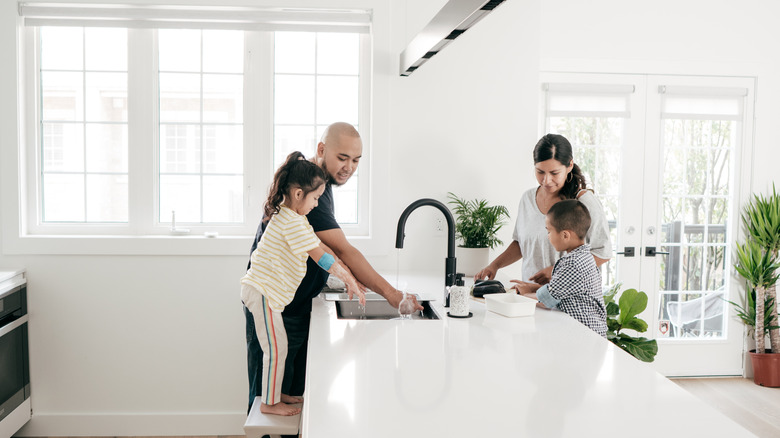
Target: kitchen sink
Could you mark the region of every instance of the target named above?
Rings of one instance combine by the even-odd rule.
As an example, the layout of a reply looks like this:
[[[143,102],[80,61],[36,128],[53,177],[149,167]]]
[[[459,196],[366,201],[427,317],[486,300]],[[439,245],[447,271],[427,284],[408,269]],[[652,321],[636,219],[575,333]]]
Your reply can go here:
[[[347,293],[342,290],[329,290],[325,289],[322,293],[324,295],[324,299],[328,301],[349,301],[349,297]],[[366,301],[383,301],[386,299],[377,293],[372,291],[365,292]],[[357,295],[353,293],[353,300],[357,300]]]
[[[364,309],[360,305],[356,298],[349,301],[335,301],[337,316],[340,319],[375,320],[387,320],[399,318],[398,310],[390,305],[383,297],[382,300],[367,300]],[[412,319],[419,320],[436,320],[440,319],[436,312],[430,307],[430,301],[419,301],[424,309],[416,312],[412,315]]]

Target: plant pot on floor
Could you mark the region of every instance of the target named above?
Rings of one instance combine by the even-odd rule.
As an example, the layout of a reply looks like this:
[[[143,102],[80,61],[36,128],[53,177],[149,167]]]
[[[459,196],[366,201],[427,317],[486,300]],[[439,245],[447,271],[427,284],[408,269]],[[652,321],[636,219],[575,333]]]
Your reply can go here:
[[[751,350],[750,353],[752,363],[754,383],[761,386],[770,387],[780,387],[780,354],[772,353],[770,349],[765,353],[761,354],[755,353],[755,350]]]
[[[472,277],[483,268],[489,264],[489,248],[467,248],[458,246],[456,249],[456,267],[458,272],[462,272],[468,277]]]

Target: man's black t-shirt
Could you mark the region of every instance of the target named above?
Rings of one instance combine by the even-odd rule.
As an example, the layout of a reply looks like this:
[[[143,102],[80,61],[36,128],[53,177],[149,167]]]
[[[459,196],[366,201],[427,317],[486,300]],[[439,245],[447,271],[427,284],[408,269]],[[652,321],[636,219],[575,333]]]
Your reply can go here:
[[[306,314],[311,312],[312,300],[323,288],[328,278],[329,274],[320,267],[310,257],[307,261],[307,271],[292,300],[285,308],[283,313],[290,315]],[[330,230],[339,227],[335,217],[331,184],[327,184],[323,193],[318,200],[318,205],[306,216],[315,232]],[[251,263],[251,254],[256,248],[268,223],[265,219],[259,225],[250,253],[250,265]]]

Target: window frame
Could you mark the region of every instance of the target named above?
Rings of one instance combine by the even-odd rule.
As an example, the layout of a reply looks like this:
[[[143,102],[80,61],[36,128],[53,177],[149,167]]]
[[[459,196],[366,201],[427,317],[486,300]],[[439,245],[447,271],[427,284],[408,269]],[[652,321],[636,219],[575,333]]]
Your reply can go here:
[[[157,105],[156,30],[128,28],[128,125],[134,126],[129,129],[128,175],[128,223],[113,223],[41,224],[41,148],[40,150],[39,36],[38,27],[23,27],[20,36],[20,127],[18,209],[14,212],[15,220],[3,222],[5,249],[11,253],[34,254],[245,254],[247,250],[246,240],[254,234],[261,217],[262,202],[273,173],[273,31],[245,31],[244,106],[244,222],[237,226],[185,224],[179,227],[191,229],[187,235],[174,235],[168,223],[158,221],[159,195],[156,176],[159,165],[159,140],[157,118],[138,114],[138,109]],[[371,207],[369,142],[370,138],[371,34],[360,33],[359,123],[364,146],[359,184],[358,225],[345,224],[342,229],[349,237],[370,238],[369,212]],[[129,72],[151,64],[155,67],[140,76]],[[146,139],[152,139],[154,146],[150,148]],[[139,46],[153,49],[139,51]]]

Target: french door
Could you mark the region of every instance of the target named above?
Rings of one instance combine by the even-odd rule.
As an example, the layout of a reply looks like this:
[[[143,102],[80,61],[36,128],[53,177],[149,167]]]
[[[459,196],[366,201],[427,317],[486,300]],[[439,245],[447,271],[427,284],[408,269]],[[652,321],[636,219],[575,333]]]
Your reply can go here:
[[[565,135],[573,145],[576,161],[586,175],[589,187],[598,194],[609,220],[615,256],[602,270],[605,286],[622,282],[622,290],[633,287],[648,294],[648,308],[640,315],[650,326],[643,336],[657,339],[660,349],[653,366],[666,376],[742,375],[743,326],[734,319],[732,308],[725,300],[739,301],[743,287],[733,274],[732,248],[739,235],[740,207],[747,196],[747,181],[752,140],[752,119],[754,82],[753,78],[547,73],[542,75],[544,95],[544,131]]]

